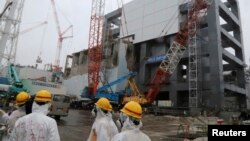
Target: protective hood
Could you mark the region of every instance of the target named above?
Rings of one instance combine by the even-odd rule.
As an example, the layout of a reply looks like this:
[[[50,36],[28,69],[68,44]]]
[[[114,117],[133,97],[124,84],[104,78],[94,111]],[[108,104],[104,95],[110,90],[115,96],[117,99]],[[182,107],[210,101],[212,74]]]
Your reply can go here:
[[[108,113],[103,112],[99,107],[96,107],[96,115],[95,122],[93,123],[91,131],[89,137],[87,141],[110,141],[114,135],[115,136],[118,132],[118,130],[116,126],[113,121],[111,112],[106,112]]]
[[[96,107],[97,112],[96,115],[96,120],[101,118],[104,117],[109,117],[107,118],[112,119],[112,115],[109,111],[106,115],[99,107]]]
[[[131,117],[127,117],[129,118],[126,118],[125,123],[124,121],[123,126],[121,130],[123,131],[128,130],[139,130],[142,126],[143,125],[141,121],[141,119],[139,125],[135,125],[131,119]]]
[[[21,107],[16,108],[20,111],[24,112],[25,110],[25,106],[21,106]]]
[[[49,103],[43,105],[39,105],[35,102],[33,102],[32,108],[32,112],[39,113],[44,113],[42,114],[47,115],[49,112],[49,107],[52,105]]]

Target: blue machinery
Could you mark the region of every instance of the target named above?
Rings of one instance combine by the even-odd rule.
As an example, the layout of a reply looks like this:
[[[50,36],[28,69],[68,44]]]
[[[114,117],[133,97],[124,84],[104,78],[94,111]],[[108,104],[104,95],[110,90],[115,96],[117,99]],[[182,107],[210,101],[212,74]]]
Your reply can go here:
[[[23,85],[23,84],[20,80],[18,76],[14,65],[12,64],[11,63],[8,67],[8,70],[7,77],[11,86],[8,91],[8,95],[10,96],[14,96],[20,92],[23,91],[27,91],[27,90]]]
[[[90,98],[91,100],[96,99],[100,99],[98,98],[104,97],[117,104],[120,103],[124,95],[131,95],[131,93],[130,91],[125,89],[123,90],[114,92],[111,87],[124,81],[124,80],[128,80],[130,78],[135,76],[137,74],[133,72],[132,72],[119,78],[118,79],[111,82],[97,89],[97,92],[95,96],[94,95],[89,93],[88,87],[85,87],[82,92],[81,95],[82,98]]]

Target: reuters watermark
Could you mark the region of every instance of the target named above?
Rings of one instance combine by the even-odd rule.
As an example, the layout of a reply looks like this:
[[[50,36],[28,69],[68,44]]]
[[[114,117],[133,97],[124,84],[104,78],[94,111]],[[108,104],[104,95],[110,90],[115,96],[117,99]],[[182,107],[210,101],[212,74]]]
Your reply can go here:
[[[236,139],[240,141],[249,141],[250,139],[250,125],[208,125],[208,141],[212,141],[220,139]]]

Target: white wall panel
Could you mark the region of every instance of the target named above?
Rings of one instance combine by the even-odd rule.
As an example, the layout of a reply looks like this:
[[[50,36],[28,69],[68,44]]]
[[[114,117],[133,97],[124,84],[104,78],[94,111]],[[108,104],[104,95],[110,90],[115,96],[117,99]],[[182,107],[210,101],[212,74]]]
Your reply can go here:
[[[143,40],[148,40],[152,38],[152,37],[156,37],[160,34],[157,33],[159,33],[155,27],[155,25],[151,26],[146,27],[148,28],[143,28],[145,29],[141,32],[143,32],[142,36]]]
[[[162,30],[167,26],[168,32],[166,33],[171,34],[172,34],[177,32],[179,28],[179,16],[178,18],[179,12],[179,4],[184,3],[182,2],[186,0],[134,0],[124,6],[127,24],[128,31],[129,31],[128,35],[135,34],[135,38],[134,43],[136,43],[151,39],[158,38]],[[124,21],[124,17],[122,17],[122,22],[125,23]],[[127,29],[123,26],[123,31]],[[125,37],[128,34],[124,34]]]
[[[126,13],[125,14],[127,22],[130,21],[139,20],[137,19],[142,19],[144,13],[143,12],[143,7],[137,7],[137,8],[130,11],[126,9],[125,10]]]

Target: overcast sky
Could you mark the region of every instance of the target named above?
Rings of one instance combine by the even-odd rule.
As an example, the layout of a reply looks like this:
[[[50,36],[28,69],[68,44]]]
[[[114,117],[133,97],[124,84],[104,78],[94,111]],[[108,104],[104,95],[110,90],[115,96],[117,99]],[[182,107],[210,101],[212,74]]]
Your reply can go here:
[[[41,56],[44,64],[38,66],[43,69],[43,65],[49,63],[54,63],[56,51],[57,43],[58,36],[54,17],[52,11],[51,0],[26,0],[25,3],[23,14],[21,27],[21,31],[34,26],[47,20],[48,24],[39,27],[19,36],[19,41],[16,59],[16,63],[23,65],[34,65],[39,52],[43,52]],[[89,28],[91,5],[91,0],[55,0],[60,23],[61,29],[63,31],[72,24],[74,29],[73,38],[71,39],[67,39],[63,41],[63,48],[61,54],[61,66],[64,66],[66,55],[88,48],[88,42]],[[250,32],[250,20],[248,11],[250,7],[250,0],[239,0],[243,34],[244,39],[245,53],[246,62],[249,66],[250,50],[249,48],[250,44],[249,36]],[[117,2],[122,0],[106,0],[106,13],[107,13],[118,8]],[[125,3],[132,0],[123,0]],[[3,4],[3,0],[2,1],[0,4]]]

